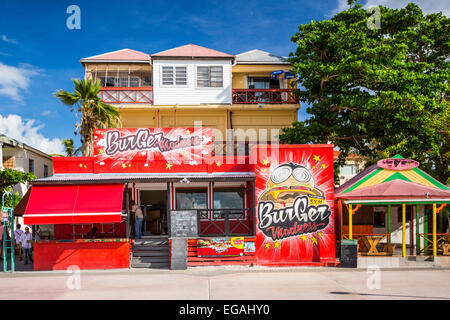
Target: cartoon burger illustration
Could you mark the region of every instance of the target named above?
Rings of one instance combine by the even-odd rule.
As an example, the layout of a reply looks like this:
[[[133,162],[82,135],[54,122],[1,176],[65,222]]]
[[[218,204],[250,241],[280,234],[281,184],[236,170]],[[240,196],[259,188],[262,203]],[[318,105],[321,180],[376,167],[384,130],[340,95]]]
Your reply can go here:
[[[273,202],[276,209],[291,206],[297,197],[308,196],[310,205],[316,205],[323,204],[325,201],[324,192],[316,187],[314,178],[307,167],[299,164],[291,163],[285,163],[280,165],[272,171],[269,179],[266,188],[259,198],[260,201],[269,201]]]

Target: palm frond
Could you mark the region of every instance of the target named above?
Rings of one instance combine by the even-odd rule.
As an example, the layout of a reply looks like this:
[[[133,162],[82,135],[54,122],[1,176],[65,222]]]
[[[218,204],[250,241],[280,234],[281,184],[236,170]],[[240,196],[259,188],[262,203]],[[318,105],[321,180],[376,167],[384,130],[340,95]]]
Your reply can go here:
[[[121,127],[122,125],[119,110],[113,106],[103,103],[99,96],[101,85],[99,80],[95,81],[95,82],[90,79],[83,80],[79,79],[73,79],[74,87],[74,92],[70,93],[64,90],[60,90],[54,94],[63,104],[70,106],[79,105],[77,110],[81,118],[76,124],[76,131],[79,131],[82,138],[83,147],[92,143],[92,130],[96,128],[102,128]],[[71,149],[71,153],[76,153],[72,144]],[[83,153],[87,149],[83,148]],[[78,116],[77,112],[74,113]]]
[[[74,105],[80,101],[78,97],[72,94],[71,93],[61,89],[54,93],[54,96],[59,99],[62,103],[68,106],[72,106]]]

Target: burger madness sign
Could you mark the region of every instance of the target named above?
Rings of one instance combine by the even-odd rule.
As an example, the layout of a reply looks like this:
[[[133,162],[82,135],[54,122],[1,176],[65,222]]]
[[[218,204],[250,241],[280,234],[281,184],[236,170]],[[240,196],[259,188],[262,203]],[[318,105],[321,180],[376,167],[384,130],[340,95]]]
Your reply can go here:
[[[181,157],[188,161],[195,161],[200,163],[203,158],[211,153],[212,145],[212,130],[209,128],[122,128],[120,129],[99,129],[94,131],[94,153],[98,160],[104,160],[109,159],[116,160],[125,159],[129,161],[134,160],[152,160],[156,158],[162,158],[168,160],[178,161]]]
[[[253,150],[252,158],[255,162],[256,184],[257,251],[256,256],[259,263],[277,265],[290,265],[307,263],[330,262],[335,260],[334,235],[333,194],[334,190],[333,173],[333,151],[332,146],[302,146],[281,146],[274,151],[269,147],[259,147]]]

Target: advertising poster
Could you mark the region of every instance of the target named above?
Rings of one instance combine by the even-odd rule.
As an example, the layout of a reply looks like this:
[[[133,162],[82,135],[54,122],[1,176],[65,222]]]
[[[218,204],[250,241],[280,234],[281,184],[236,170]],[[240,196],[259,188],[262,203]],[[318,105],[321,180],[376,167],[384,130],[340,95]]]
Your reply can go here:
[[[114,162],[119,165],[125,160],[130,163],[134,161],[143,161],[164,160],[174,164],[200,164],[206,157],[210,156],[212,149],[212,128],[131,128],[109,129],[98,129],[94,130],[94,154],[97,162]]]
[[[230,256],[242,256],[244,252],[244,237],[236,237],[232,238],[224,238],[202,239],[197,239],[197,257],[207,257]]]
[[[299,265],[335,262],[334,206],[333,145],[281,145],[274,150],[269,146],[258,146],[252,150],[251,159],[255,165],[256,183],[256,198],[257,206],[256,210],[257,226],[256,249],[256,260],[258,264],[267,265]]]

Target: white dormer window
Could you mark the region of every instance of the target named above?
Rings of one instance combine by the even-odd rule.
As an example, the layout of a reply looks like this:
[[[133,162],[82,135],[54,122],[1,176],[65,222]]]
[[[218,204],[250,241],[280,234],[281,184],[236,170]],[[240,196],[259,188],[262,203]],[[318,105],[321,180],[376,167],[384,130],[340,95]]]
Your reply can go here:
[[[197,66],[197,86],[200,87],[215,87],[222,88],[223,86],[223,67],[221,66]]]
[[[185,66],[162,66],[162,85],[165,86],[186,86],[187,84],[187,67]]]

